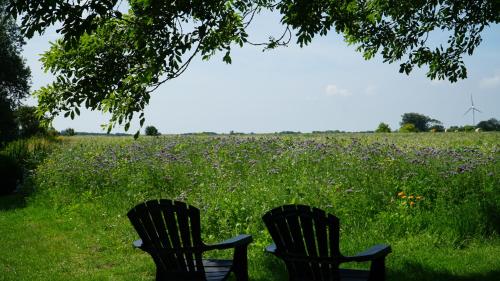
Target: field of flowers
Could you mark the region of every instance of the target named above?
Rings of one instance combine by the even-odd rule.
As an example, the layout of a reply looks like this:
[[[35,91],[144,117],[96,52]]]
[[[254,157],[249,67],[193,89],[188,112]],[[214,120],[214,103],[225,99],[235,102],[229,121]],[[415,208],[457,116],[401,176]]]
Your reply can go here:
[[[169,198],[184,201],[201,209],[202,233],[206,242],[216,242],[241,233],[253,234],[254,240],[249,250],[250,276],[252,280],[286,280],[282,263],[262,251],[271,241],[260,218],[267,211],[282,204],[299,203],[321,208],[341,218],[341,249],[344,254],[352,254],[376,243],[389,243],[394,249],[387,262],[388,280],[497,280],[500,270],[500,133],[423,133],[418,134],[343,134],[321,135],[185,136],[140,137],[137,141],[127,138],[86,137],[69,138],[57,147],[35,171],[25,187],[26,198],[15,195],[0,201],[0,280],[154,280],[154,265],[147,255],[132,248],[130,243],[138,237],[124,214],[135,205],[151,198]],[[223,256],[231,253],[221,252],[214,255]]]

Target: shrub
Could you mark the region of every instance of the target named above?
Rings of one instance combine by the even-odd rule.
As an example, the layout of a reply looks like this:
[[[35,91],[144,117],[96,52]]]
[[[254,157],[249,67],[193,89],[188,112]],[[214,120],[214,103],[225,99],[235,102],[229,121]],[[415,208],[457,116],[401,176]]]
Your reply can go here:
[[[55,138],[48,138],[32,137],[34,138],[16,140],[11,142],[6,145],[2,151],[3,154],[15,160],[19,165],[19,166],[29,170],[34,169],[43,158],[45,158],[49,152],[52,148],[54,143],[57,142]]]
[[[445,130],[444,126],[438,124],[434,124],[436,125],[433,125],[429,128],[431,132],[444,132]]]
[[[147,126],[145,129],[145,134],[148,136],[156,136],[160,135],[160,134],[157,129],[153,126]]]
[[[465,125],[464,127],[463,125],[463,130],[466,132],[471,132],[475,131],[475,126],[469,125]]]
[[[378,127],[375,132],[380,133],[390,133],[391,131],[391,130],[388,124],[381,122],[378,126]]]
[[[399,131],[402,132],[408,133],[409,132],[417,132],[417,129],[414,124],[410,123],[407,123],[402,125]]]
[[[491,118],[491,119],[484,121],[479,122],[476,126],[484,131],[500,131],[500,121],[494,118]]]
[[[15,114],[16,118],[19,128],[19,136],[22,138],[28,138],[34,136],[41,136],[46,134],[49,128],[45,124],[47,120],[45,117],[39,118],[36,112],[36,107],[28,106],[21,106],[16,109]]]
[[[76,134],[74,129],[72,128],[68,128],[66,129],[62,131],[61,130],[61,135],[68,136],[74,136]]]
[[[9,104],[4,98],[0,97],[0,147],[6,142],[13,140],[17,134],[17,128],[13,112]]]
[[[0,186],[0,195],[6,195],[12,193],[15,189],[22,176],[22,170],[20,166],[16,160],[10,156],[4,153],[0,153],[0,178],[2,183]]]

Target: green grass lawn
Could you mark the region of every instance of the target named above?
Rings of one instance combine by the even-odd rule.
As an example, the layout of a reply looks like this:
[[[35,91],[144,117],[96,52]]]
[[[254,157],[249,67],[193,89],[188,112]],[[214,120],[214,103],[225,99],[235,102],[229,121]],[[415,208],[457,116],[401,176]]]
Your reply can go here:
[[[283,204],[298,203],[321,207],[341,219],[341,249],[344,254],[352,254],[376,243],[390,243],[394,252],[387,259],[388,280],[497,280],[500,275],[500,145],[500,134],[352,134],[283,136],[193,137],[170,136],[157,138],[140,138],[137,142],[127,138],[71,138],[56,147],[36,169],[21,193],[0,198],[0,280],[154,280],[154,266],[150,257],[130,245],[138,237],[126,217],[126,212],[137,203],[154,198],[168,198],[185,201],[201,209],[203,239],[207,242],[216,242],[243,232],[255,236],[249,252],[250,279],[255,280],[287,280],[282,263],[262,250],[271,241],[260,218],[267,210]],[[214,256],[229,256],[231,252],[218,252]]]

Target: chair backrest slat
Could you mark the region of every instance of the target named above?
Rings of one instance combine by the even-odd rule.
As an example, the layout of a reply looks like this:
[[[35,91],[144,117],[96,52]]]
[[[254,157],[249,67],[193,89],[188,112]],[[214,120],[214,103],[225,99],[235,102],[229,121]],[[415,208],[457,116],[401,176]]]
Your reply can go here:
[[[318,246],[318,252],[319,256],[324,257],[329,256],[328,238],[327,231],[327,226],[325,221],[321,219],[316,219],[314,223],[315,227],[316,235]],[[325,216],[325,212],[319,209],[315,209],[314,211],[313,209],[313,216],[316,218],[321,218]]]
[[[316,246],[316,239],[314,230],[313,217],[304,215],[300,217],[301,226],[305,245],[306,243],[307,256],[314,257],[318,257],[318,250]],[[319,265],[315,263],[310,263],[309,266],[310,274],[314,276],[314,279],[318,280],[322,280],[321,277],[321,269]],[[299,212],[307,213],[307,209],[303,208],[303,206],[299,206]]]
[[[182,212],[177,212],[177,219],[178,227],[180,235],[180,240],[182,247],[187,248],[194,247],[191,240],[191,233],[189,223],[187,205],[186,206],[186,210]],[[184,254],[184,258],[186,261],[187,266],[189,269],[189,271],[195,271],[194,256],[192,252],[187,252]]]

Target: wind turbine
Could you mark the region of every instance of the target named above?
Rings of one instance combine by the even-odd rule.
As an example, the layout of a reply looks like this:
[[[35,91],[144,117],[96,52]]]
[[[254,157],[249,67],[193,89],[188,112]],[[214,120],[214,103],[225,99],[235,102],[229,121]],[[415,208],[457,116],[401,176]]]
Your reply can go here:
[[[473,124],[471,125],[475,126],[475,111],[482,113],[482,111],[481,111],[474,106],[473,98],[472,97],[472,93],[471,96],[471,106],[464,114],[464,116],[471,111],[472,111]]]

